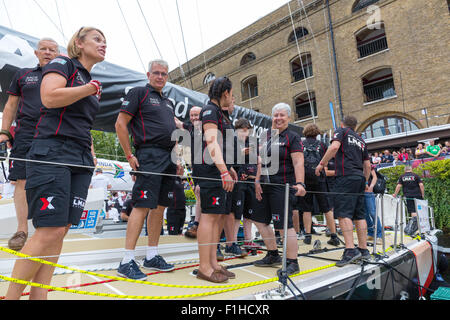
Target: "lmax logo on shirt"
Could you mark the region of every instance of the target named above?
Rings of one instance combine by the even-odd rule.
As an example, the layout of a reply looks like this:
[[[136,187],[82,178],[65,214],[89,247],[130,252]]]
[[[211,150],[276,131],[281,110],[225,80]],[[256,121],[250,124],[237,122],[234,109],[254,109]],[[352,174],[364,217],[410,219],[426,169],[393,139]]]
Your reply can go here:
[[[348,143],[349,145],[353,145],[359,147],[362,151],[365,147],[365,144],[362,142],[358,140],[351,136],[348,136]]]
[[[405,176],[407,177],[403,177],[402,180],[404,182],[411,181],[415,181],[415,177],[413,176]]]

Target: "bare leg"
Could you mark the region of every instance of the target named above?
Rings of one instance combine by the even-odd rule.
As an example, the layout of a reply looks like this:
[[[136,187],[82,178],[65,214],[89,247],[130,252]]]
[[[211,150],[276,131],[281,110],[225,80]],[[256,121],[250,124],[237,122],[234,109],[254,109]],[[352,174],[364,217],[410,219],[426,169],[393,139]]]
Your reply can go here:
[[[220,216],[215,214],[206,214],[202,213],[202,222],[199,226],[197,237],[198,241],[199,256],[200,260],[199,270],[205,275],[210,276],[214,270],[214,267],[216,267],[217,261],[217,254],[216,256],[217,244],[218,239],[220,236],[219,232],[220,224]]]
[[[326,218],[326,222],[327,226],[331,233],[336,233],[336,225],[334,219],[333,211],[330,210],[330,211],[325,214]]]
[[[300,232],[299,213],[298,210],[293,210],[293,222],[294,228],[297,234],[298,233]]]
[[[351,219],[347,218],[339,218],[339,224],[343,233],[345,245],[346,248],[352,249],[354,248],[353,229],[353,223]]]
[[[125,245],[125,249],[130,250],[134,250],[138,239],[143,227],[145,219],[150,209],[146,208],[138,208],[134,207],[130,216],[127,225],[126,240]]]
[[[311,233],[312,223],[312,219],[311,212],[303,212],[303,220],[305,231],[308,235],[309,234]]]
[[[28,234],[28,224],[27,220],[28,214],[28,204],[26,199],[26,195],[25,186],[26,180],[17,180],[15,185],[14,196],[14,203],[18,222],[18,226],[17,231],[22,231]]]
[[[367,249],[367,223],[365,219],[361,219],[363,220],[355,220],[356,232],[357,230],[358,244],[359,248],[363,249]]]
[[[161,229],[163,225],[163,216],[165,208],[166,207],[160,206],[159,206],[155,209],[151,209],[149,215],[147,219],[148,241],[148,246],[153,247],[154,247],[158,246],[161,232]]]
[[[274,232],[270,225],[266,225],[266,224],[253,221],[253,222],[256,226],[263,239],[267,249],[273,251],[273,250],[277,250],[277,246]]]
[[[252,227],[252,220],[244,218],[243,219],[244,237],[244,241],[252,241],[253,239],[251,231]]]

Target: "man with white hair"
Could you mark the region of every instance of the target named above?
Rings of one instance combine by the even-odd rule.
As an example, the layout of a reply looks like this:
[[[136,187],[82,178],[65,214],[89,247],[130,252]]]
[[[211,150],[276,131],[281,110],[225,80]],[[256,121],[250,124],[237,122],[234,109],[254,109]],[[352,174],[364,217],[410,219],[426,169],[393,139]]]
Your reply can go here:
[[[10,157],[17,159],[25,159],[32,142],[36,125],[40,116],[40,110],[43,106],[41,101],[40,92],[40,87],[42,79],[42,68],[59,55],[59,48],[57,42],[50,38],[42,38],[38,43],[34,52],[38,60],[37,66],[33,68],[24,68],[17,71],[12,81],[8,91],[9,97],[4,107],[0,137],[0,143],[7,143],[8,147],[12,147]],[[9,180],[15,181],[14,201],[18,223],[17,232],[9,239],[8,244],[9,248],[18,251],[22,249],[28,237],[28,225],[27,221],[28,213],[28,207],[26,199],[25,182],[26,184],[26,162],[21,160],[10,160],[9,176]],[[10,130],[15,119],[16,125],[14,131],[14,140]]]
[[[135,247],[147,214],[148,246],[143,265],[144,268],[162,271],[170,271],[174,269],[173,265],[167,263],[158,253],[157,248],[163,221],[163,214],[165,209],[170,203],[168,195],[173,189],[177,165],[171,161],[171,153],[176,143],[170,137],[176,129],[173,104],[162,92],[168,78],[168,63],[162,60],[154,60],[149,63],[147,75],[149,82],[146,86],[136,87],[130,90],[123,102],[115,125],[118,138],[128,161],[133,171],[151,172],[156,174],[136,173],[136,181],[133,187],[132,196],[134,207],[128,221],[125,248],[125,255],[118,269],[118,275],[136,280],[142,280],[147,277],[139,268],[135,261]],[[129,138],[128,125],[130,125],[136,156],[132,152]]]

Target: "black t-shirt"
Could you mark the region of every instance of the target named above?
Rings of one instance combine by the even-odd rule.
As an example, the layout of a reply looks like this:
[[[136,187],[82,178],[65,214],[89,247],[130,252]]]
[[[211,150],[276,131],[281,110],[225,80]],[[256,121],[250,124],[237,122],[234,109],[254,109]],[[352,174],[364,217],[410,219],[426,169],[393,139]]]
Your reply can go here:
[[[90,130],[92,129],[96,115],[99,110],[99,102],[96,96],[90,95],[66,107],[48,109],[43,107],[41,110],[41,115],[36,126],[35,138],[46,138],[54,136],[58,136],[69,137],[79,142],[82,146],[90,148],[92,142]],[[43,77],[50,73],[57,73],[62,76],[67,80],[66,87],[76,87],[85,85],[91,81],[91,75],[82,65],[77,59],[72,59],[63,56],[59,56],[46,65],[43,69]]]
[[[174,107],[171,101],[148,84],[143,87],[136,87],[130,90],[122,103],[120,111],[132,116],[129,127],[130,127],[135,147],[140,147],[146,144],[153,145],[158,145],[165,148],[172,148],[176,142],[171,140],[172,133],[176,130],[176,126],[174,118]]]
[[[407,172],[400,176],[398,180],[398,184],[401,184],[403,188],[403,193],[405,197],[417,198],[417,197],[421,198],[423,196],[422,195],[419,184],[422,182],[421,178],[416,174],[412,172]]]
[[[296,182],[295,172],[291,154],[297,152],[303,152],[303,149],[300,136],[296,133],[288,129],[287,129],[275,136],[271,136],[271,130],[268,131],[267,142],[262,147],[261,155],[262,155],[264,167],[268,167],[273,164],[264,164],[267,160],[263,159],[267,156],[268,161],[269,160],[272,155],[273,146],[278,145],[278,158],[279,164],[277,172],[268,176],[262,175],[262,179],[266,182],[277,183],[295,183]]]
[[[316,150],[317,150],[320,157],[320,159],[322,159],[327,150],[327,147],[320,141],[316,139],[311,137],[307,137],[302,143],[303,150],[304,150],[306,146],[316,146]],[[313,182],[317,181],[321,182],[325,181],[325,174],[322,170],[320,176],[317,177],[315,181],[311,181]],[[305,174],[305,178],[306,180],[306,176]]]
[[[170,202],[169,208],[176,209],[183,209],[185,208],[186,200],[184,190],[184,185],[182,181],[179,177],[177,177],[174,182],[173,192],[169,195],[170,200],[171,198],[171,204]]]
[[[125,213],[129,217],[134,206],[134,203],[132,199],[129,199],[124,202],[122,207],[121,212]]]
[[[240,140],[236,136],[234,140],[235,150],[235,159],[233,167],[236,170],[239,180],[242,180],[242,175],[251,176],[256,176],[257,172],[257,158],[259,154],[258,142],[252,143],[251,148],[250,145],[250,139],[248,138],[244,141]],[[250,148],[249,152],[250,153],[242,156],[242,148]]]
[[[369,159],[366,143],[356,132],[349,128],[338,128],[335,132],[332,141],[339,141],[341,145],[335,156],[336,176],[342,176],[357,175],[364,176],[363,169],[363,162]]]
[[[7,92],[8,94],[20,97],[16,116],[15,139],[19,139],[32,140],[35,132],[37,122],[40,116],[40,111],[43,106],[40,97],[40,86],[42,79],[42,69],[39,65],[34,68],[26,68],[18,70],[13,79]]]
[[[211,123],[217,125],[217,129],[219,133],[217,136],[217,140],[221,149],[224,161],[228,169],[230,168],[234,161],[234,149],[231,144],[232,144],[234,140],[233,127],[232,123],[227,112],[222,111],[219,106],[211,102],[209,102],[202,110],[200,117],[200,122],[202,120],[203,136],[205,136],[204,124]],[[206,141],[203,141],[203,149],[202,153],[203,157],[202,164],[204,165],[198,167],[198,176],[217,179],[221,179],[220,172],[212,161],[207,146]],[[200,180],[200,183],[207,181],[205,180]]]

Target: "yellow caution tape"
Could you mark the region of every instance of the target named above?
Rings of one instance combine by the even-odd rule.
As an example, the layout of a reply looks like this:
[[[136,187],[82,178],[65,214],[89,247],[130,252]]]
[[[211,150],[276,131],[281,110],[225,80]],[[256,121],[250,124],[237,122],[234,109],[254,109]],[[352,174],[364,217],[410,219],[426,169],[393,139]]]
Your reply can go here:
[[[265,280],[239,284],[208,286],[177,285],[171,284],[164,284],[146,281],[127,279],[129,278],[116,277],[87,271],[66,266],[54,263],[38,258],[34,258],[30,256],[4,247],[0,247],[0,250],[5,252],[37,262],[72,271],[104,278],[122,281],[157,286],[179,288],[195,288],[200,289],[223,288],[229,288],[223,290],[196,294],[172,296],[139,296],[121,295],[84,291],[46,285],[0,275],[0,279],[7,281],[33,286],[56,291],[60,291],[85,295],[100,296],[114,298],[139,299],[169,299],[184,298],[197,297],[217,294],[235,290],[269,283],[277,281],[278,277],[271,278]],[[300,272],[289,277],[294,277],[322,270],[335,266],[335,263]]]

